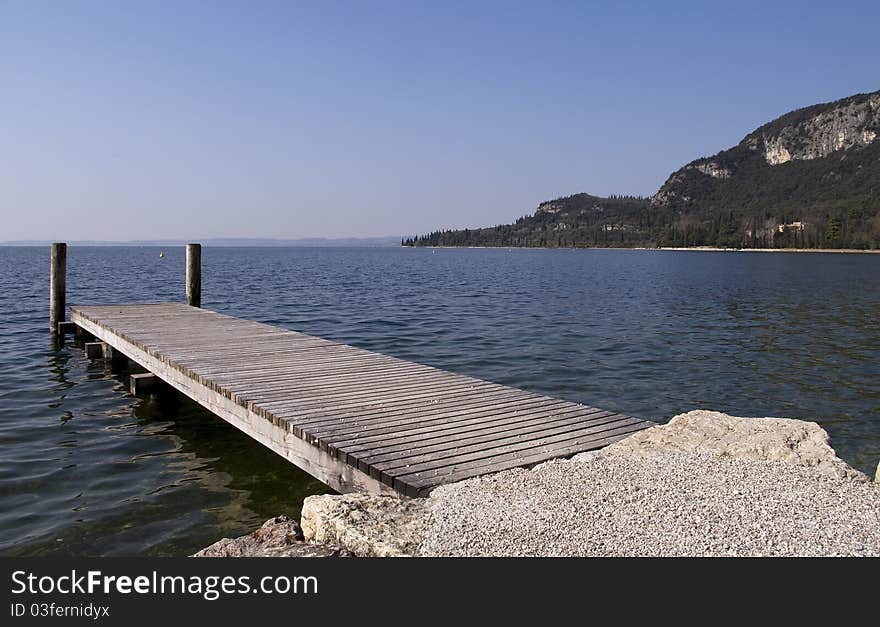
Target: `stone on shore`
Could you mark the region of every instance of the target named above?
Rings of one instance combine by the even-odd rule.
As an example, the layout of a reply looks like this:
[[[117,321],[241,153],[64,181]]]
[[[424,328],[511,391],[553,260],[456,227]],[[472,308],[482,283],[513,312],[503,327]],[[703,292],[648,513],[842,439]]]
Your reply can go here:
[[[810,467],[827,476],[867,481],[867,476],[851,467],[836,455],[827,432],[814,422],[780,418],[749,418],[737,417],[713,411],[697,410],[676,416],[667,423],[634,434],[601,450],[601,456],[624,454],[631,456],[646,456],[656,453],[680,452],[733,458],[783,462]]]
[[[234,539],[224,538],[194,554],[193,557],[343,557],[350,556],[350,552],[334,546],[304,543],[301,528],[296,522],[283,515],[267,520],[256,532]]]
[[[492,556],[507,555],[632,556],[880,555],[880,487],[837,457],[825,431],[816,423],[776,418],[741,418],[710,411],[696,411],[674,417],[669,423],[637,433],[601,450],[579,454],[569,460],[552,460],[530,469],[518,468],[436,488],[431,497],[411,500],[361,494],[312,496],[306,499],[302,512],[302,537],[292,521],[285,519],[235,541],[223,540],[199,553],[224,555],[283,554],[308,547],[318,552],[324,544],[333,545],[327,550],[362,556]],[[250,546],[258,542],[267,547],[258,552]],[[318,544],[299,544],[301,539]]]
[[[405,500],[390,496],[375,496],[363,494],[309,496],[304,500],[301,522],[305,540],[342,546],[358,557],[401,557],[413,555],[417,553],[428,518],[426,499]]]

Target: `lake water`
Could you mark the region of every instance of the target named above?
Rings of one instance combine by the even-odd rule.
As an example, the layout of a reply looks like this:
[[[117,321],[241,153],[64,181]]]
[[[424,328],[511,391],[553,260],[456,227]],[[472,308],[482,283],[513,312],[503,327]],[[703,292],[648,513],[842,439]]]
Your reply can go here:
[[[794,417],[817,421],[830,432],[837,452],[855,467],[872,474],[880,457],[880,255],[782,254],[596,250],[447,250],[380,248],[205,248],[203,252],[203,306],[214,310],[314,334],[480,378],[659,421],[695,408],[711,408],[738,415]],[[0,248],[0,530],[0,555],[186,555],[222,537],[247,533],[279,512],[297,517],[303,497],[329,490],[202,408],[176,395],[139,399],[128,396],[125,372],[112,372],[100,361],[87,361],[71,340],[59,350],[51,344],[47,324],[48,248]],[[73,304],[183,300],[183,249],[133,248],[71,247],[68,254],[68,302]]]

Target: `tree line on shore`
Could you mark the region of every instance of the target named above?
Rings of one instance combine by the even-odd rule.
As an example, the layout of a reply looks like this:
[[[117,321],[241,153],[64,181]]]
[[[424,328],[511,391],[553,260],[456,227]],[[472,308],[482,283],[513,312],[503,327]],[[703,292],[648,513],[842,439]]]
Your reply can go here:
[[[542,203],[534,215],[521,217],[513,223],[482,228],[441,230],[402,239],[402,246],[438,246],[535,247],[558,248],[587,247],[683,247],[709,246],[724,248],[821,248],[880,249],[880,210],[871,211],[859,206],[839,207],[831,210],[791,211],[710,210],[682,212],[672,207],[653,206],[648,199],[633,197],[598,198],[585,193]]]

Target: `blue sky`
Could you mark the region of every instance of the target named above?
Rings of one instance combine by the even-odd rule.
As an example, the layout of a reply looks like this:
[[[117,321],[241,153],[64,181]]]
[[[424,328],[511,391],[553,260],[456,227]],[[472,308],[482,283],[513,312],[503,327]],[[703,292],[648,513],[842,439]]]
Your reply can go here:
[[[436,228],[493,225],[532,212],[539,201],[578,192],[651,195],[680,164],[735,144],[751,129],[793,108],[880,88],[880,2],[399,2],[0,2],[0,240],[356,236],[422,233]]]

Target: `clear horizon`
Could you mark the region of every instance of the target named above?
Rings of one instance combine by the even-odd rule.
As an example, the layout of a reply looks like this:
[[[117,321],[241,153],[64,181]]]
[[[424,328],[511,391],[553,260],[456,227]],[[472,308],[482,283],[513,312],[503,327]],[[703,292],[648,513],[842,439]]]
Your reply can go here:
[[[399,240],[407,235],[390,235],[380,236],[354,237],[315,237],[293,238],[278,238],[256,237],[248,238],[226,237],[185,239],[179,238],[94,240],[84,239],[63,240],[37,239],[32,238],[12,240],[0,240],[0,246],[36,246],[59,242],[71,245],[109,245],[122,244],[140,246],[184,245],[188,243],[197,243],[226,246],[226,242],[251,242],[258,246],[263,242],[281,244],[287,242],[299,243],[314,241],[318,242],[323,241],[329,242]]]
[[[0,74],[5,94],[0,103],[0,209],[3,219],[0,241],[85,241],[360,238],[421,234],[442,228],[492,226],[532,212],[540,201],[576,193],[652,195],[672,171],[692,160],[734,146],[748,131],[790,110],[877,89],[878,3],[740,3],[704,11],[698,3],[589,6],[582,3],[442,3],[329,3],[302,5],[284,2],[112,4],[13,2],[0,3]]]

